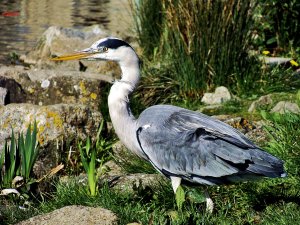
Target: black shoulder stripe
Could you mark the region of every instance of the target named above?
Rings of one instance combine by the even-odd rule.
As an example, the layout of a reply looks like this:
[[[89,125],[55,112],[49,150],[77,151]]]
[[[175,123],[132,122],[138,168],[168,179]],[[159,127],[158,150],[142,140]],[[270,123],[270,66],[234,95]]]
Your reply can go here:
[[[124,46],[132,48],[129,44],[121,40],[117,39],[108,38],[106,41],[102,42],[97,46],[100,47],[104,46],[111,49],[116,49],[122,46]]]

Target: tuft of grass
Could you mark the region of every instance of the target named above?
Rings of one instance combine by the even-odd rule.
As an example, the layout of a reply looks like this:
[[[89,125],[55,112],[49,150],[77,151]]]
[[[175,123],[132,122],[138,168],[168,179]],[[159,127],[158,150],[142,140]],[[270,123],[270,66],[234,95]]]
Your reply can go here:
[[[19,174],[21,167],[20,155],[18,146],[15,143],[15,136],[13,130],[12,131],[10,147],[7,142],[6,140],[5,143],[2,153],[0,157],[0,187],[5,188],[13,187],[12,186],[12,180]]]
[[[25,179],[25,183],[30,183],[32,180],[32,173],[33,167],[38,155],[39,150],[38,146],[37,137],[37,125],[35,121],[32,129],[29,123],[26,134],[25,139],[22,133],[20,133],[17,140],[12,129],[12,132],[10,144],[9,146],[6,140],[5,143],[4,148],[0,157],[0,187],[11,188],[12,186],[12,181],[16,176],[20,175]]]
[[[21,175],[26,179],[24,180],[28,182],[31,176],[34,164],[37,158],[39,150],[38,146],[37,137],[37,125],[35,120],[32,131],[31,128],[31,124],[29,124],[26,134],[25,139],[24,138],[23,134],[20,134],[19,137],[18,142],[18,146],[20,150],[21,156],[21,164],[22,168],[21,171]]]
[[[104,163],[110,159],[109,152],[112,147],[113,143],[112,143],[108,141],[102,136],[101,132],[103,131],[104,121],[105,120],[102,120],[98,130],[96,138],[96,142],[94,144],[90,142],[92,141],[88,137],[87,139],[84,146],[82,146],[82,142],[78,142],[78,146],[80,153],[81,160],[85,171],[87,173],[88,179],[89,192],[91,196],[96,196],[97,194],[97,184],[98,176],[96,168],[96,164],[100,166],[100,169]]]
[[[259,63],[256,58],[248,56],[248,52],[252,37],[250,32],[253,25],[252,13],[256,6],[251,0],[241,2],[236,0],[224,1],[170,1],[164,0],[154,7],[152,1],[138,1],[138,7],[135,8],[136,25],[138,32],[140,42],[143,47],[145,52],[155,51],[155,60],[167,62],[168,66],[173,72],[169,74],[171,79],[176,80],[180,85],[179,95],[192,98],[197,98],[201,96],[205,90],[211,90],[217,86],[222,85],[233,88],[236,92],[240,92],[254,88],[259,77],[257,73],[259,69]],[[142,32],[145,30],[155,30],[156,34],[152,33]],[[156,20],[150,19],[159,13],[160,17]],[[146,12],[142,9],[147,9]]]
[[[295,176],[299,176],[300,172],[298,166],[300,163],[300,145],[299,141],[300,133],[300,115],[290,113],[282,114],[275,113],[271,114],[267,114],[266,112],[262,112],[262,116],[269,121],[269,125],[265,126],[270,138],[270,141],[266,147],[267,150],[276,155],[282,159],[284,159],[288,174],[292,177]]]
[[[119,166],[125,171],[130,174],[131,173],[143,173],[150,174],[157,173],[157,172],[149,162],[144,160],[140,158],[134,154],[128,151],[122,151],[112,157],[114,158],[114,159]]]

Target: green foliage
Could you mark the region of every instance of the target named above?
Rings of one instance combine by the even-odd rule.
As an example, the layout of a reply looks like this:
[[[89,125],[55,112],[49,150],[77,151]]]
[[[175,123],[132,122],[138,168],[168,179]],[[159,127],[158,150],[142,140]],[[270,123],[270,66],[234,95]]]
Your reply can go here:
[[[186,198],[190,201],[194,203],[201,203],[206,202],[206,197],[204,193],[199,191],[199,190],[200,189],[192,188],[187,191],[187,196]]]
[[[170,78],[177,81],[180,86],[179,95],[187,97],[198,97],[202,95],[203,91],[214,88],[219,85],[224,85],[228,87],[232,87],[237,91],[249,90],[254,88],[255,81],[259,79],[257,75],[259,63],[256,59],[248,55],[249,45],[251,41],[251,30],[253,23],[251,14],[255,7],[250,0],[241,2],[236,0],[224,1],[169,1],[165,0],[153,7],[152,1],[140,1],[136,10],[135,16],[137,21],[144,21],[136,23],[140,41],[146,53],[151,51],[155,53],[156,61],[165,62],[166,66],[173,71],[169,75]],[[156,36],[147,32],[143,33],[144,30],[157,30]],[[149,20],[157,14],[158,12],[160,16],[158,20]],[[139,9],[147,9],[146,13]]]
[[[5,188],[11,187],[13,178],[18,175],[20,171],[21,164],[20,159],[20,155],[18,146],[15,143],[15,138],[13,130],[12,131],[10,148],[6,140],[0,159],[0,187]]]
[[[21,174],[25,179],[25,181],[29,181],[33,167],[38,155],[39,147],[38,149],[37,134],[37,127],[36,120],[34,123],[32,133],[31,130],[31,124],[28,126],[25,139],[24,138],[23,134],[20,134],[18,140],[18,147],[20,151],[21,155],[21,166],[22,164]]]
[[[88,137],[84,146],[82,146],[82,142],[78,142],[78,147],[80,152],[81,160],[85,171],[86,171],[88,178],[89,193],[92,197],[97,195],[97,179],[98,179],[96,167],[97,159],[100,164],[100,166],[109,159],[109,151],[112,147],[112,143],[108,142],[105,138],[102,137],[101,133],[103,130],[104,120],[102,120],[99,128],[97,133],[96,140],[95,144],[91,143],[90,137],[89,139]]]
[[[261,79],[259,80],[261,89],[257,92],[265,93],[280,92],[282,91],[289,92],[292,90],[300,87],[300,81],[299,76],[295,73],[293,72],[292,68],[283,68],[279,66],[275,66],[277,67],[266,68],[262,73]]]
[[[300,142],[298,141],[300,136],[300,115],[288,113],[286,114],[276,114],[278,113],[268,114],[262,111],[262,116],[270,122],[270,123],[266,128],[271,139],[266,148],[272,153],[283,159],[284,159],[287,170],[289,176],[299,176],[300,172],[298,166],[296,166],[300,164]]]
[[[183,204],[185,201],[185,194],[184,189],[180,186],[179,186],[176,191],[175,196],[177,206],[180,212],[182,209]]]
[[[149,162],[142,159],[136,155],[127,150],[125,151],[118,152],[118,154],[114,156],[113,157],[116,162],[122,169],[128,173],[143,173],[150,174],[157,173],[157,172],[154,168]]]
[[[160,43],[160,39],[162,31],[163,26],[160,26],[163,20],[162,7],[162,0],[144,0],[142,1],[135,1],[132,5],[134,14],[135,23],[137,26],[135,27],[139,37],[139,41],[142,47],[146,42],[147,44],[143,49],[145,56],[150,57],[154,56]],[[151,41],[148,39],[151,38]]]
[[[81,143],[78,144],[82,163],[87,174],[88,178],[88,183],[90,194],[91,196],[95,196],[97,192],[97,187],[96,168],[96,150],[95,148],[91,146],[90,138],[88,138],[84,147],[83,148]]]
[[[33,166],[37,158],[38,152],[38,143],[36,139],[37,133],[37,125],[35,121],[34,123],[33,130],[31,134],[31,124],[29,124],[27,130],[25,140],[23,134],[19,134],[17,141],[16,139],[13,130],[12,131],[10,146],[8,144],[6,140],[0,159],[0,179],[1,187],[4,188],[12,187],[12,181],[17,175],[21,175],[25,179],[25,183],[29,183],[31,178]]]
[[[282,52],[282,51],[286,53],[298,47],[298,55],[299,53],[300,39],[299,35],[300,29],[299,16],[300,8],[300,4],[298,0],[260,0],[256,12],[256,34],[257,36],[254,43],[262,50],[268,49],[273,53]]]

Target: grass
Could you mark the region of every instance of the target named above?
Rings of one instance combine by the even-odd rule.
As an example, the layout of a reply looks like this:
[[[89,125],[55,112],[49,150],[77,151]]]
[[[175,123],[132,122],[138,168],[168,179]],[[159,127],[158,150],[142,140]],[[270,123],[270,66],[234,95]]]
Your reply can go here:
[[[261,22],[265,19],[259,16],[261,7],[269,7],[269,4],[262,4],[257,7],[257,2],[249,0],[243,2],[234,0],[226,1],[182,1],[174,0],[152,1],[147,0],[143,1],[133,1],[132,5],[139,43],[142,48],[144,65],[142,74],[143,78],[139,90],[143,90],[143,94],[135,94],[135,98],[142,99],[141,108],[151,105],[161,103],[193,102],[199,100],[205,91],[213,91],[217,86],[224,85],[234,94],[245,97],[256,94],[260,95],[280,91],[289,91],[300,86],[299,78],[294,72],[296,67],[290,68],[280,66],[273,68],[263,64],[258,58],[261,51],[257,49],[257,44],[254,39],[258,27],[266,25]],[[296,44],[293,49],[300,49]]]
[[[110,188],[106,184],[98,188],[98,196],[94,197],[90,195],[85,186],[72,180],[68,182],[59,182],[55,184],[56,190],[50,194],[42,201],[33,201],[32,205],[28,211],[20,210],[17,204],[6,207],[0,207],[0,213],[4,219],[2,224],[11,224],[30,217],[34,215],[49,212],[67,205],[83,205],[97,207],[103,207],[111,210],[117,214],[119,219],[119,224],[126,224],[132,222],[137,222],[143,224],[291,224],[291,220],[295,224],[300,224],[300,196],[299,187],[300,183],[298,166],[299,162],[300,147],[297,141],[300,134],[300,116],[288,114],[284,115],[268,114],[262,116],[268,120],[269,124],[266,128],[270,135],[265,147],[267,151],[285,160],[285,164],[289,177],[282,179],[266,179],[256,182],[247,182],[239,184],[215,187],[209,187],[209,192],[215,204],[215,209],[213,214],[205,213],[205,204],[201,203],[194,203],[188,200],[183,203],[181,211],[177,206],[171,186],[169,182],[161,182],[161,184],[154,187],[146,187],[142,189],[137,189],[132,192],[120,192]],[[137,162],[127,168],[139,167],[140,172],[146,169],[142,166],[138,166],[143,162]],[[1,205],[5,205],[5,199],[1,198]]]
[[[0,155],[0,187],[11,188],[13,187],[12,180],[17,176],[22,176],[26,183],[34,182],[32,175],[33,167],[38,155],[39,150],[38,146],[37,135],[37,125],[35,121],[31,129],[31,123],[29,123],[25,137],[25,139],[23,133],[18,134],[18,139],[16,139],[13,130],[11,136],[10,144],[9,146],[6,139],[2,153]]]
[[[253,24],[252,13],[255,7],[252,1],[241,2],[236,0],[224,1],[169,1],[165,0],[153,7],[153,1],[138,1],[138,6],[134,8],[137,31],[140,43],[147,58],[152,58],[154,62],[164,62],[172,72],[168,74],[169,78],[177,81],[180,87],[179,95],[191,98],[196,98],[202,95],[203,91],[207,90],[211,90],[220,85],[231,87],[236,91],[243,91],[254,87],[258,79],[257,72],[259,69],[259,63],[255,58],[248,55],[251,39],[251,28]],[[154,21],[149,18],[159,15]]]

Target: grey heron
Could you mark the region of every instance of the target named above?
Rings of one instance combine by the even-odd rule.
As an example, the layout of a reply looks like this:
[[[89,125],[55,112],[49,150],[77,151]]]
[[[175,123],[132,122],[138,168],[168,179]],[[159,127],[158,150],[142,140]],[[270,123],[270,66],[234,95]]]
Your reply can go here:
[[[152,106],[143,111],[137,119],[133,115],[129,106],[129,95],[135,90],[140,78],[139,58],[133,48],[126,42],[117,38],[109,37],[100,40],[78,53],[54,58],[53,60],[87,59],[100,60],[110,60],[118,62],[122,72],[121,79],[114,82],[111,88],[108,98],[109,113],[116,133],[123,144],[130,150],[142,158],[148,161],[162,174],[171,179],[172,186],[175,193],[181,182],[205,185],[218,185],[264,177],[276,178],[286,176],[283,165],[283,161],[264,151],[234,128],[220,121],[200,113],[170,105],[158,105]],[[207,198],[208,207],[212,207],[211,199]]]

